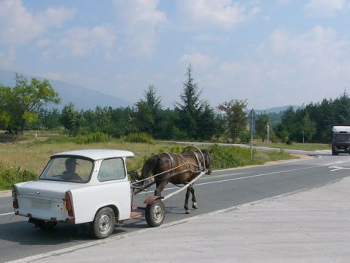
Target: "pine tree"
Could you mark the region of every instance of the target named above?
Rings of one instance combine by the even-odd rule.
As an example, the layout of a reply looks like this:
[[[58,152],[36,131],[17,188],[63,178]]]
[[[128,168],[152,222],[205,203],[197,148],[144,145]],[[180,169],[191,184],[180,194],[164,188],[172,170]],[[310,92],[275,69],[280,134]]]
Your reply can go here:
[[[192,77],[192,68],[191,63],[187,69],[187,80],[183,83],[184,87],[183,92],[180,96],[182,103],[175,102],[175,110],[178,115],[178,127],[184,132],[185,132],[188,138],[186,139],[196,139],[198,136],[198,124],[200,120],[202,109],[203,111],[203,103],[200,98],[202,91],[199,91],[197,85]]]

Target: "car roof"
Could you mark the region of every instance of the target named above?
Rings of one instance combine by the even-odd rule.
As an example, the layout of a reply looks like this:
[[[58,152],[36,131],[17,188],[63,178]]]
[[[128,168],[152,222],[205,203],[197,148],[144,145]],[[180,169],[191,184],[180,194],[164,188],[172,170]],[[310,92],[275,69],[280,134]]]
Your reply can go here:
[[[83,150],[78,150],[68,151],[57,153],[51,156],[51,158],[63,156],[68,156],[81,157],[88,158],[94,160],[98,160],[111,158],[120,157],[132,157],[134,156],[133,152],[124,150],[104,149],[81,149]]]

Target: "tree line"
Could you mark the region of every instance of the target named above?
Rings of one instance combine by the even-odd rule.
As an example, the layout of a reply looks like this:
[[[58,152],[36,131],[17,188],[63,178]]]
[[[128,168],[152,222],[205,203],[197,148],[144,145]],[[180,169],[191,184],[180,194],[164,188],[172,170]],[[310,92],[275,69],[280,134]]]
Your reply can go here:
[[[344,90],[344,93],[335,99],[324,99],[320,102],[307,104],[296,110],[290,107],[290,108],[283,112],[280,123],[276,125],[275,130],[276,134],[282,141],[287,143],[296,142],[331,143],[332,133],[332,126],[336,124],[350,124],[350,99]]]
[[[149,134],[153,139],[174,140],[221,141],[236,143],[247,143],[251,139],[247,126],[247,100],[233,100],[222,102],[217,108],[211,107],[208,101],[201,99],[201,91],[192,76],[193,68],[189,65],[186,72],[186,78],[178,101],[174,101],[174,109],[164,108],[154,85],[149,85],[142,98],[131,107],[114,108],[110,107],[97,107],[93,110],[77,110],[73,103],[66,104],[61,110],[54,108],[50,109],[46,108],[49,103],[59,104],[61,100],[55,91],[47,80],[41,81],[33,78],[29,81],[21,75],[17,74],[14,88],[0,85],[0,128],[10,134],[19,133],[32,129],[64,129],[70,136],[74,136],[94,133],[101,133],[117,138],[131,134]],[[334,123],[350,123],[350,100],[345,92],[340,97],[334,100],[325,99],[320,103],[310,104],[295,110],[292,107],[280,114],[278,122],[272,121],[273,115],[262,112],[256,117],[255,137],[264,141],[268,138],[273,141],[282,141],[286,143],[297,142],[329,142],[331,127]]]

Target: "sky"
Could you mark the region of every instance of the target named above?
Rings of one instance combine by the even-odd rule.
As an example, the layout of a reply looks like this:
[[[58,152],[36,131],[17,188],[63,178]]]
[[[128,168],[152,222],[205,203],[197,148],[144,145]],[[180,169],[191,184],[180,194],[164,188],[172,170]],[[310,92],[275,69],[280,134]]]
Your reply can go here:
[[[153,85],[163,107],[173,107],[175,102],[182,102],[180,97],[187,79],[187,69],[191,65],[193,78],[201,95],[200,99],[209,103],[213,108],[232,100],[247,100],[247,108],[264,109],[289,105],[304,105],[320,102],[324,99],[334,99],[350,90],[350,0],[247,0],[243,1],[225,0],[38,0],[0,0],[0,69],[11,70],[32,76],[67,82],[123,99],[134,104],[144,98],[149,85]]]

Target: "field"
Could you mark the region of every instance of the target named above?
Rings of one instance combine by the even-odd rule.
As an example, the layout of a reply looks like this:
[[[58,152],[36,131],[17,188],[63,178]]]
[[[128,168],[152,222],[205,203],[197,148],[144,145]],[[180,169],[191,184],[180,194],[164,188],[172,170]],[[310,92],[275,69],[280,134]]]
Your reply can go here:
[[[132,151],[136,156],[127,160],[128,171],[141,168],[145,160],[151,156],[160,152],[166,152],[181,153],[184,147],[190,145],[167,142],[137,143],[127,142],[121,139],[112,139],[106,142],[82,144],[80,138],[69,137],[59,133],[52,133],[28,132],[24,135],[18,136],[1,134],[0,139],[0,190],[10,189],[13,183],[35,179],[37,178],[49,159],[50,156],[56,153],[69,150],[92,148],[97,149],[116,149]],[[213,169],[223,169],[250,165],[262,164],[271,161],[298,158],[287,153],[282,149],[277,151],[253,151],[253,157],[252,159],[250,149],[246,149],[230,146],[221,146],[213,144],[214,145],[200,148],[208,148],[212,151],[213,161]]]

